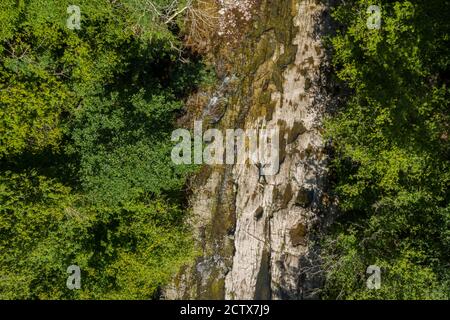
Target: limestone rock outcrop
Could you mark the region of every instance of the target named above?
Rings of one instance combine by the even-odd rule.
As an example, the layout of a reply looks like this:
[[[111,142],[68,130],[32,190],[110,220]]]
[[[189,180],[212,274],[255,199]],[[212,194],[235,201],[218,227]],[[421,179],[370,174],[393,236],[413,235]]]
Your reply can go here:
[[[320,221],[324,210],[328,210],[325,200],[326,169],[327,157],[321,126],[327,99],[321,89],[321,67],[325,58],[321,35],[327,9],[320,1],[308,0],[274,1],[264,0],[261,4],[259,17],[236,58],[236,76],[235,91],[229,98],[225,113],[218,124],[222,128],[240,128],[245,129],[280,128],[280,168],[276,175],[261,176],[259,168],[255,165],[233,165],[204,168],[197,178],[191,200],[192,218],[191,222],[202,253],[193,266],[187,266],[165,290],[165,299],[309,299],[315,297],[315,290],[320,282],[318,268],[310,233]]]

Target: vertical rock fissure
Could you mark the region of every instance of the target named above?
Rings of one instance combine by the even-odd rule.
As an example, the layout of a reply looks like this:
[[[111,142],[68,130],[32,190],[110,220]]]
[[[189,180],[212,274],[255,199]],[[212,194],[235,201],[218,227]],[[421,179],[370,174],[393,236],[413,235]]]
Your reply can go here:
[[[264,248],[262,254],[261,261],[255,287],[255,294],[254,299],[259,300],[269,300],[272,298],[271,285],[271,258],[270,235],[270,217],[266,217],[265,226],[265,231]]]

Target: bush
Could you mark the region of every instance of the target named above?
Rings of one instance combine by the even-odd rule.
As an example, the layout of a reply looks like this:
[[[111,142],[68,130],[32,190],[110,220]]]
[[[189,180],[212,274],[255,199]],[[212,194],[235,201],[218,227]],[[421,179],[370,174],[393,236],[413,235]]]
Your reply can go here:
[[[24,1],[6,0],[0,4],[3,26],[0,32],[0,242],[0,299],[144,299],[157,297],[158,290],[180,267],[195,256],[190,234],[186,228],[183,192],[186,178],[193,169],[189,167],[175,167],[170,160],[170,134],[174,127],[175,114],[183,107],[183,101],[200,82],[203,65],[198,57],[192,55],[180,62],[179,35],[145,7],[143,17],[136,12],[142,5],[141,1],[80,0],[81,30],[69,30],[66,26],[68,1]],[[71,264],[81,267],[82,289],[70,291],[66,286],[67,269]],[[168,15],[179,9],[171,6],[172,1],[154,1],[155,5]]]
[[[450,252],[448,237],[449,219],[450,146],[448,142],[449,118],[448,72],[449,68],[449,22],[444,12],[448,11],[448,1],[377,1],[382,10],[382,24],[380,29],[369,30],[366,26],[367,17],[366,10],[373,2],[358,0],[339,5],[334,12],[334,16],[341,26],[336,35],[331,38],[331,45],[334,51],[335,74],[349,93],[345,104],[327,122],[327,132],[335,151],[332,167],[335,174],[334,189],[338,196],[341,215],[327,236],[324,255],[327,280],[324,295],[329,298],[389,298],[408,299],[450,297],[448,288]],[[386,275],[382,290],[368,293],[363,280],[367,266],[373,264],[383,267]]]

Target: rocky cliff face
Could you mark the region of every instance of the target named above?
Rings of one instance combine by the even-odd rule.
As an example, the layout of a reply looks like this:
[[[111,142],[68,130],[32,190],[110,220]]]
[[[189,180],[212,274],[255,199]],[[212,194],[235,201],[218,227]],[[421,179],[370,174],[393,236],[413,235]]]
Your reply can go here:
[[[254,26],[245,37],[238,52],[232,56],[230,73],[221,89],[222,112],[210,111],[214,115],[215,126],[224,129],[240,128],[245,129],[280,128],[280,168],[278,174],[271,176],[262,176],[257,165],[242,165],[205,167],[195,180],[191,204],[193,216],[191,221],[202,254],[193,266],[186,267],[165,291],[165,299],[306,299],[315,297],[315,290],[320,284],[320,269],[312,239],[312,232],[323,219],[331,205],[325,192],[327,158],[321,131],[321,121],[328,98],[321,90],[321,67],[324,62],[324,52],[320,36],[326,22],[327,8],[320,1],[308,0],[264,1],[260,3]]]

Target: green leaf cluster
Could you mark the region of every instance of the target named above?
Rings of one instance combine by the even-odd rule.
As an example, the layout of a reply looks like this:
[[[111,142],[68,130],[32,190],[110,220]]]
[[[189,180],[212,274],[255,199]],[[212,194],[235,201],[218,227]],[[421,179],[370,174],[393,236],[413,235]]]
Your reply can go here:
[[[196,256],[190,233],[185,226],[186,214],[183,191],[186,179],[195,167],[173,165],[170,156],[172,145],[170,138],[176,114],[182,109],[184,99],[201,83],[205,67],[199,58],[188,53],[181,62],[177,30],[165,24],[161,17],[179,9],[167,0],[152,1],[158,11],[149,8],[149,1],[69,0],[3,0],[0,4],[1,27],[0,32],[0,299],[147,299],[157,297],[159,288],[182,266]],[[81,267],[81,290],[70,290],[66,287],[67,269],[71,264]],[[81,30],[69,30],[66,25],[68,5],[78,5],[81,10]]]
[[[335,7],[333,15],[339,26],[335,35],[329,39],[333,52],[334,77],[339,86],[338,94],[346,97],[345,102],[327,121],[327,133],[335,152],[332,163],[334,178],[333,188],[339,199],[340,216],[324,240],[324,260],[327,281],[324,290],[324,297],[350,299],[419,299],[450,298],[450,244],[449,240],[450,220],[450,157],[449,130],[450,122],[449,103],[450,23],[448,17],[450,2],[441,0],[413,1],[378,1],[357,0],[344,2]],[[383,268],[382,289],[369,291],[365,286],[366,269],[369,265],[377,265]],[[369,15],[366,11],[369,5],[380,5],[382,16],[381,28],[370,30],[366,25]]]

